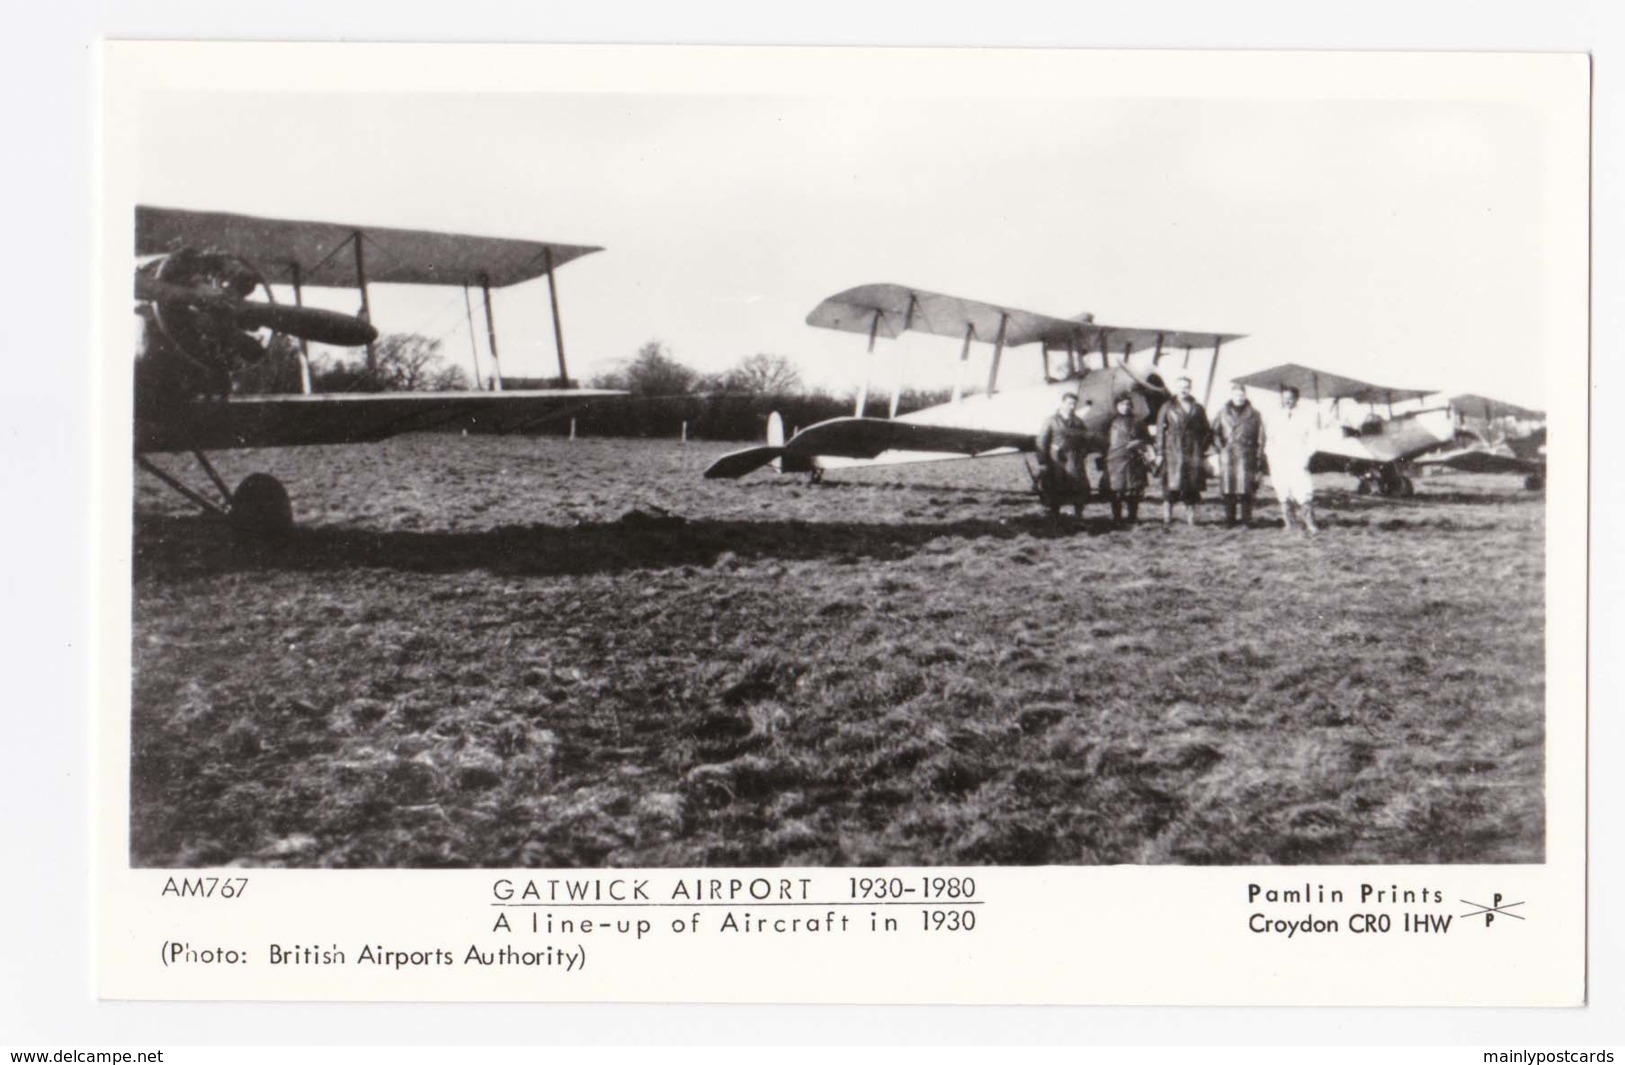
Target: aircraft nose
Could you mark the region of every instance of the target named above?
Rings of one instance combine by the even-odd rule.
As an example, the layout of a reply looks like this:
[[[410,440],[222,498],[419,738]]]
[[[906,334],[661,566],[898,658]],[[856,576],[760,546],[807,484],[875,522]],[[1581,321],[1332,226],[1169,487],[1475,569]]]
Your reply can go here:
[[[1158,394],[1166,395],[1169,391],[1164,381],[1154,370],[1148,369],[1142,372],[1126,365],[1119,365],[1116,369],[1126,376],[1133,384],[1147,391]]]

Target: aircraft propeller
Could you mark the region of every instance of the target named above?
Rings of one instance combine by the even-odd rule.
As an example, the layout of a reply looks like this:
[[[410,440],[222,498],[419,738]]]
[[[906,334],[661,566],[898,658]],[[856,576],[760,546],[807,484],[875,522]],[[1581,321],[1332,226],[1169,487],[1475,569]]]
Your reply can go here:
[[[162,279],[162,268],[157,276],[137,272],[135,284],[135,296],[171,310],[183,309],[223,319],[233,328],[246,332],[263,328],[311,341],[341,346],[360,346],[377,338],[377,330],[362,319],[326,309],[248,300],[239,283],[228,279],[204,278],[201,283],[177,283]],[[248,270],[253,268],[234,260]]]

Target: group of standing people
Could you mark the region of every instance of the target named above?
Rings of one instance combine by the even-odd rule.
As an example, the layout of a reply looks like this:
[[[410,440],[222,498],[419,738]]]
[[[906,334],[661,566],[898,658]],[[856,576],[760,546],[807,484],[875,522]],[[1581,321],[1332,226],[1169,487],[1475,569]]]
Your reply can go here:
[[[1310,534],[1319,532],[1313,513],[1313,488],[1309,468],[1317,426],[1314,411],[1298,408],[1299,392],[1289,386],[1281,391],[1281,410],[1268,425],[1241,385],[1233,385],[1230,399],[1211,420],[1193,394],[1189,377],[1176,381],[1176,394],[1157,412],[1155,436],[1135,412],[1131,395],[1115,399],[1115,412],[1107,432],[1100,490],[1110,503],[1114,523],[1137,521],[1139,503],[1154,475],[1162,484],[1164,525],[1171,524],[1176,503],[1187,523],[1195,525],[1195,504],[1200,500],[1207,477],[1207,455],[1217,454],[1226,525],[1251,524],[1254,500],[1266,458],[1287,531],[1294,529],[1294,512]],[[1090,439],[1074,392],[1064,393],[1059,410],[1047,420],[1037,436],[1041,486],[1052,515],[1069,503],[1079,516],[1090,494],[1086,460]]]

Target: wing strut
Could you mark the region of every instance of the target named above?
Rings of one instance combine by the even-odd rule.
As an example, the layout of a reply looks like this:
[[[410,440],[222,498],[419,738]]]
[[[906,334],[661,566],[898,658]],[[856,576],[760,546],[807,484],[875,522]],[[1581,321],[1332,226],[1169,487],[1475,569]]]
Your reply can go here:
[[[1219,360],[1222,337],[1215,336],[1208,378],[1205,390],[1203,406],[1207,407],[1211,401],[1211,396]]]
[[[360,230],[356,230],[352,233],[351,240],[353,244],[357,281],[361,302],[361,318],[371,324],[370,305],[366,276],[362,234]],[[375,341],[367,341],[367,365],[370,373],[377,373],[377,353]]]
[[[466,282],[462,286],[465,299],[465,311],[470,339],[471,357],[473,368],[473,387],[477,390],[485,390],[485,385],[480,368],[477,347],[477,341],[472,311],[470,288]]]
[[[1001,311],[1000,324],[997,336],[987,384],[987,395],[992,396],[995,392],[998,373],[1006,339],[1009,314]]]
[[[564,342],[557,294],[552,249],[548,247],[543,250],[554,331],[561,389],[570,387],[566,364]]]
[[[489,348],[494,368],[492,390],[502,392],[502,377],[499,359],[489,279],[483,272],[480,276],[483,295]]]
[[[861,386],[855,403],[854,416],[860,418],[864,416],[868,396],[869,376],[869,365],[866,359],[864,366]],[[881,309],[875,309],[868,335],[867,353],[872,355],[874,348],[882,313]]]
[[[1158,332],[1156,339],[1152,365],[1154,369],[1160,361],[1163,354],[1163,346],[1164,334]]]
[[[967,323],[965,334],[960,357],[958,372],[953,391],[952,402],[956,404],[963,400],[964,387],[970,351],[970,346],[975,334],[975,328],[974,323]]]
[[[302,394],[310,394],[312,390],[307,339],[298,337],[298,350],[301,390]],[[303,307],[301,269],[297,261],[290,261],[291,282],[295,305]]]
[[[889,410],[889,418],[897,417],[904,376],[904,362],[903,349],[899,346],[895,352],[895,376]],[[912,328],[914,314],[917,304],[917,296],[911,292],[905,315],[903,330],[905,332]]]

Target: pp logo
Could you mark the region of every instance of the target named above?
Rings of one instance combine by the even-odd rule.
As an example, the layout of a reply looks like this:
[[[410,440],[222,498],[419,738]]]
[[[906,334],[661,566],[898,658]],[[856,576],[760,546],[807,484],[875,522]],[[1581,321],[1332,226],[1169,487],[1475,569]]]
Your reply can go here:
[[[1465,919],[1483,916],[1485,927],[1492,926],[1497,917],[1505,917],[1523,921],[1524,917],[1510,910],[1525,904],[1521,901],[1508,903],[1503,901],[1504,897],[1500,892],[1492,895],[1492,903],[1488,905],[1463,899],[1462,903],[1476,908],[1471,912],[1460,916]]]

